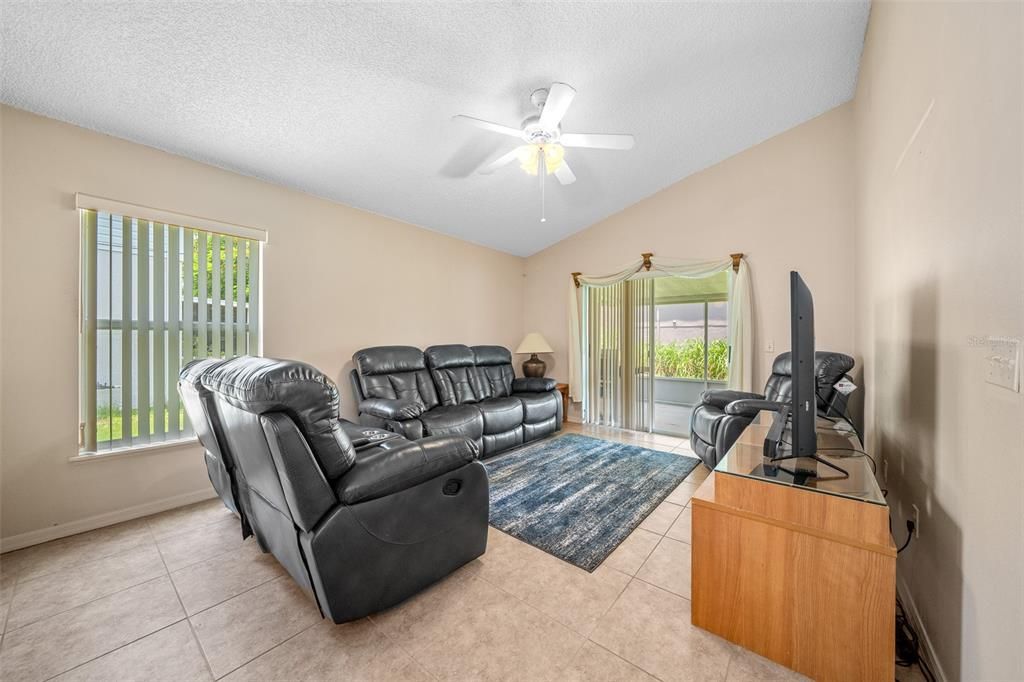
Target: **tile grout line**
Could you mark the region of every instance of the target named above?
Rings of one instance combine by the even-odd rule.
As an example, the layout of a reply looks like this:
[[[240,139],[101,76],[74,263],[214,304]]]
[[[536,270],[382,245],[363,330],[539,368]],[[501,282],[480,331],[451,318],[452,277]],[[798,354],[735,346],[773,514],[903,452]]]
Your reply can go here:
[[[154,533],[149,519],[186,507],[179,507],[174,509],[102,527],[37,544],[7,553],[13,555],[23,551],[65,541],[70,541],[76,537],[85,536],[109,528],[138,521],[144,522],[144,528],[149,539],[155,544],[160,540]],[[141,544],[111,554],[90,559],[73,561],[68,566],[49,572],[39,574],[27,579],[30,580],[53,575],[61,571],[80,566],[97,561],[113,558],[138,549],[145,544]],[[215,521],[199,525],[194,528],[172,533],[162,537],[171,537],[202,528],[220,521]],[[15,571],[14,575],[20,579],[26,571],[24,570]]]
[[[177,536],[190,532],[196,531],[211,525],[214,525],[234,518],[234,516],[228,516],[211,521],[200,523],[192,527],[189,527],[159,536],[156,535],[149,520],[154,517],[163,515],[186,507],[180,507],[146,517],[141,517],[146,521],[148,530],[155,541]],[[201,505],[211,505],[213,500],[197,503]]]
[[[105,652],[48,677],[44,680],[51,680],[73,671],[97,660],[127,647],[143,639],[156,634],[181,623],[186,619],[182,618],[157,629],[151,632],[125,643]]]
[[[573,650],[573,655],[577,654],[585,644],[588,639],[588,634],[583,633],[553,617],[511,592],[481,575],[474,575],[473,577],[478,578],[495,589],[513,598],[527,608],[533,611],[542,618],[569,631],[569,632],[582,638],[580,645]],[[516,538],[512,538],[517,541],[522,542]]]
[[[195,566],[204,562],[219,559],[238,550],[245,541],[243,540],[239,545],[232,549],[226,549],[210,556],[198,560],[175,568],[174,571],[169,571],[169,573],[176,573],[187,568]],[[159,545],[159,541],[157,541],[158,547]]]
[[[420,662],[413,652],[407,649],[406,646],[388,633],[386,629],[378,623],[374,617],[377,613],[366,616],[367,618],[380,633],[394,645],[400,649],[417,667],[432,679],[437,680],[437,676],[435,675]]]
[[[6,631],[6,625],[10,618],[11,608],[9,608],[4,623],[5,628],[4,635],[16,632],[24,628],[44,621],[51,618],[93,603],[99,600],[110,597],[143,584],[157,580],[162,577],[171,577],[166,572],[166,565],[165,568],[165,574],[141,579],[137,582],[127,585],[108,593],[100,595],[88,600],[23,624]],[[10,605],[13,606],[13,594]],[[48,574],[48,577],[57,574]]]
[[[185,620],[188,625],[190,633],[200,652],[207,670],[210,673],[211,679],[217,679],[213,673],[212,667],[209,661],[205,650],[197,634],[182,600],[180,594],[161,550],[158,543],[156,543],[158,553],[164,566],[165,571]]]
[[[0,625],[0,644],[2,644],[2,640],[6,637],[7,631],[7,624],[9,620],[11,609],[20,577],[18,573],[13,574],[14,584],[12,587],[11,596],[6,605],[6,609],[4,614],[3,621]]]
[[[287,573],[280,575],[276,575],[258,584],[246,588],[238,593],[203,608],[191,614],[186,611],[186,618],[192,618],[243,595],[278,580],[292,577]],[[171,578],[172,585],[174,583],[173,576]]]
[[[224,678],[274,650],[311,629],[318,626],[319,622],[314,623],[289,636],[277,644],[276,644],[245,661],[218,677],[213,674],[212,669],[210,670],[212,679],[219,680]],[[326,619],[321,617],[321,622]]]
[[[151,632],[147,633],[100,654],[55,674],[45,679],[53,679],[71,670],[75,669],[109,654],[124,648],[150,635],[163,630],[183,621],[184,617]],[[165,575],[157,577],[131,587],[137,587],[144,584],[157,581],[165,577],[169,578],[170,577]],[[100,599],[112,596],[118,594],[123,590],[98,598]],[[96,599],[81,605],[81,606],[98,601],[98,599]],[[43,621],[36,621],[37,624]],[[124,588],[128,590],[132,588]]]
[[[189,533],[194,533],[215,525],[224,524],[228,521],[233,521],[238,522],[237,518],[233,516],[229,516],[221,519],[182,530],[158,536],[154,535],[152,536],[155,542],[159,542],[168,540],[172,538],[176,538]]]
[[[65,566],[49,572],[41,573],[25,579],[23,575],[26,571],[25,570],[14,572],[18,579],[17,584],[24,582],[30,582],[38,579],[56,575],[64,571],[84,566],[93,563],[123,556],[123,555],[140,549],[146,546],[144,542],[140,544],[108,555],[82,561],[76,561]]]
[[[649,671],[642,667],[593,640],[588,638],[588,642],[594,645],[622,661],[628,665],[661,682],[662,682],[662,678]]]

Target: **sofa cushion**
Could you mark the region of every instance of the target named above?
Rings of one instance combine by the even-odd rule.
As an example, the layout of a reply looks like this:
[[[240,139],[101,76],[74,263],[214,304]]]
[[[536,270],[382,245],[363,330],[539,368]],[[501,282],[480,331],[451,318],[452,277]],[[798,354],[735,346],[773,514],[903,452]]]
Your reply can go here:
[[[423,414],[419,418],[423,425],[426,436],[454,434],[461,435],[472,440],[478,440],[483,434],[483,419],[480,411],[476,406],[468,405],[454,405],[437,407]]]
[[[511,354],[507,348],[500,346],[474,346],[472,349],[474,356],[480,392],[486,397],[497,398],[510,396],[512,391],[512,384],[514,377]]]
[[[529,442],[557,432],[560,427],[559,419],[557,415],[534,423],[524,423],[523,428],[524,441]]]
[[[549,392],[544,393],[533,393],[517,394],[513,396],[522,403],[524,411],[524,423],[535,424],[549,419],[557,414],[559,402],[562,396]]]
[[[512,429],[501,433],[493,434],[485,434],[482,439],[482,449],[484,455],[490,455],[521,445],[524,441],[524,427],[520,425]]]
[[[522,401],[518,398],[512,397],[492,398],[483,401],[477,405],[483,417],[483,433],[489,435],[497,434],[509,431],[523,423],[524,410]]]
[[[448,345],[431,346],[423,353],[440,400],[443,405],[458,405],[478,402],[490,394],[485,390],[480,390],[487,386],[479,381],[473,352],[468,346],[454,344]]]
[[[439,401],[434,385],[426,366],[423,354],[419,349],[408,346],[383,346],[360,350],[353,355],[353,362],[358,373],[361,392],[366,399],[404,399],[414,401],[423,405],[424,409],[429,409],[438,405]]]

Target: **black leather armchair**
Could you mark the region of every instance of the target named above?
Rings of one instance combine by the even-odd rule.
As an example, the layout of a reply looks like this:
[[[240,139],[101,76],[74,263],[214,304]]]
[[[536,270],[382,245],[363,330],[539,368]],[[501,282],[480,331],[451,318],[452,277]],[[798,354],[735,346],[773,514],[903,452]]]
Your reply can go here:
[[[771,374],[765,385],[764,394],[751,393],[731,390],[712,390],[703,392],[700,404],[694,408],[691,418],[690,433],[691,447],[709,468],[713,469],[760,410],[777,409],[778,404],[790,401],[792,388],[792,364],[790,352],[779,354],[774,361]],[[836,417],[845,414],[846,396],[835,390],[835,384],[855,366],[853,358],[845,354],[821,351],[815,353],[815,372],[817,384],[817,405],[819,414]]]
[[[489,500],[487,477],[474,442],[458,436],[440,436],[412,442],[393,433],[348,423],[338,418],[339,397],[335,385],[316,369],[302,363],[250,357],[243,357],[185,369],[182,382],[197,375],[218,426],[215,443],[234,463],[234,472],[246,485],[235,488],[260,546],[273,554],[299,585],[313,595],[322,613],[337,623],[353,620],[394,605],[484,553],[486,547]]]

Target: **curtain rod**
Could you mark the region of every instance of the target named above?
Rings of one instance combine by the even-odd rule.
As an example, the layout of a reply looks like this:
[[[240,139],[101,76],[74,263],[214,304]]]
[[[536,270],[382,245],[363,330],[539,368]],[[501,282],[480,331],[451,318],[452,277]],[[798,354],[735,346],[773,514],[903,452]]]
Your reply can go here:
[[[652,263],[651,259],[654,254],[650,252],[640,253],[643,260],[643,270],[651,271]],[[732,260],[733,271],[738,272],[740,263],[740,261],[744,256],[743,252],[729,254]],[[582,274],[581,272],[572,272],[571,275],[575,285],[578,289],[581,285],[579,279]]]

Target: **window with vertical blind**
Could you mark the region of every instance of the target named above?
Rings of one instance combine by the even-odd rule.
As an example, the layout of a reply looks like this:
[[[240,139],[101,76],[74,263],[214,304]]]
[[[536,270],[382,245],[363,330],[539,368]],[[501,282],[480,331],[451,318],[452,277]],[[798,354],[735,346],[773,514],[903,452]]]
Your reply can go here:
[[[177,395],[177,378],[182,367],[193,359],[259,354],[261,240],[166,221],[167,216],[155,211],[164,221],[98,209],[80,208],[81,231],[80,424],[80,452],[85,455],[189,438],[193,433]]]

